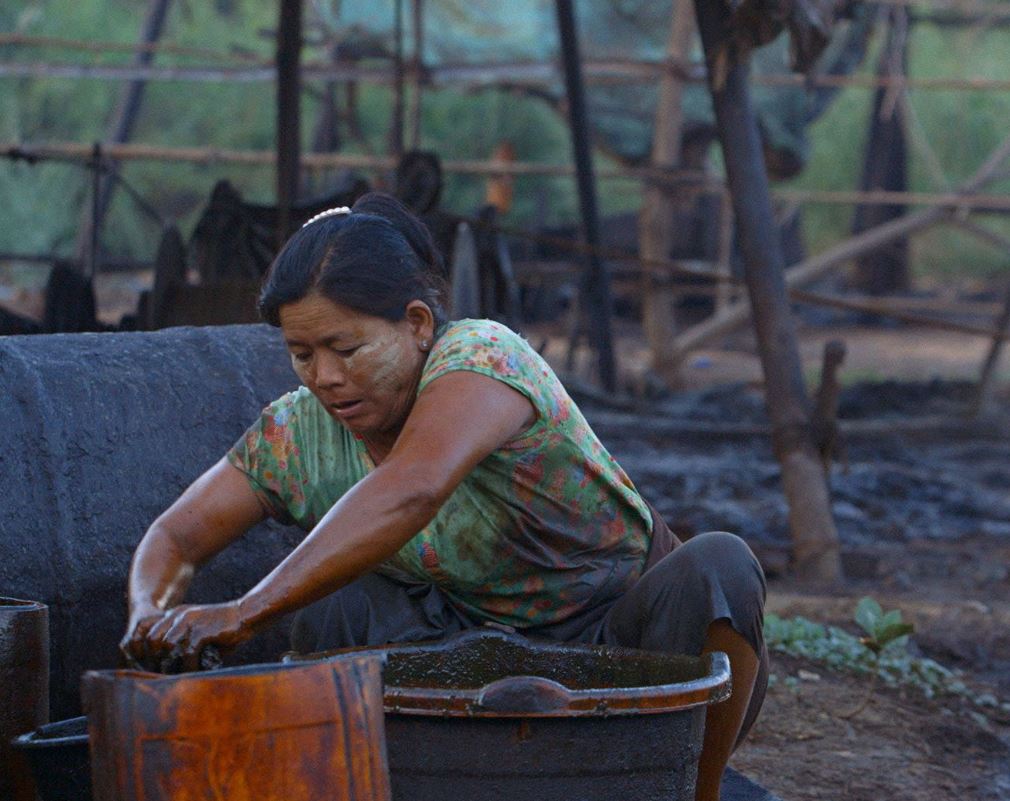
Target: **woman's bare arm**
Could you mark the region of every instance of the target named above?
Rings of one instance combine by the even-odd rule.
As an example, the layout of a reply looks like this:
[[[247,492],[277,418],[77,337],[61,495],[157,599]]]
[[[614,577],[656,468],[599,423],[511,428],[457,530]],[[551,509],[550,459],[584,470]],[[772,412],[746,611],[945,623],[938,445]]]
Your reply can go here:
[[[522,432],[535,420],[534,408],[526,397],[494,378],[460,370],[436,379],[420,394],[393,449],[380,465],[344,495],[302,542],[280,565],[236,603],[198,607],[183,607],[158,622],[149,635],[155,647],[180,650],[192,664],[204,645],[212,642],[229,645],[244,639],[262,624],[331,593],[386,560],[426,525],[463,479],[487,455]]]
[[[129,624],[121,646],[125,653],[141,661],[146,655],[144,645],[147,632],[164,613],[182,600],[197,568],[264,518],[265,514],[245,476],[225,459],[221,459],[190,486],[149,528],[135,552],[131,565],[128,584]]]

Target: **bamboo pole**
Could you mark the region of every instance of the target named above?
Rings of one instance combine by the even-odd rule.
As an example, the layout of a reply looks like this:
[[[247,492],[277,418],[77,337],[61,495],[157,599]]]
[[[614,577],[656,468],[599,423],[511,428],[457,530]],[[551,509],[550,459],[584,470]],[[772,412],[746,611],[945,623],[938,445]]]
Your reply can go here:
[[[300,64],[302,44],[302,0],[281,0],[278,7],[279,11],[278,30],[276,42],[277,83],[276,138],[277,147],[276,160],[277,245],[281,247],[291,232],[291,208],[297,199],[299,186],[300,160]]]
[[[669,287],[658,284],[652,270],[646,266],[642,278],[643,324],[652,359],[652,369],[666,384],[676,384],[679,364],[668,350],[670,338],[676,327],[674,309],[675,294]],[[681,163],[683,117],[682,102],[684,82],[674,73],[666,73],[661,77],[653,133],[651,164],[655,169],[676,169]],[[669,258],[673,241],[673,220],[675,205],[670,186],[647,185],[643,194],[643,202],[639,219],[639,251],[646,262]],[[692,5],[684,0],[673,0],[670,31],[665,54],[670,61],[683,61],[688,53],[694,28]]]
[[[564,71],[571,143],[576,170],[577,188],[585,243],[593,250],[599,246],[598,214],[592,153],[589,140],[589,129],[573,0],[555,0],[555,5]],[[581,289],[582,305],[578,313],[590,326],[590,339],[596,351],[600,381],[606,391],[613,392],[616,388],[616,368],[614,358],[611,325],[611,302],[608,272],[601,259],[591,249],[586,258],[586,270]]]
[[[403,0],[393,0],[394,18],[393,32],[394,38],[393,79],[394,94],[388,139],[388,148],[392,157],[398,162],[403,153],[404,91],[403,24]]]
[[[725,72],[716,67],[721,45],[730,35],[725,4],[712,0],[695,0],[695,8],[707,63],[716,121],[732,196],[738,242],[744,264],[745,281],[754,312],[754,324],[765,383],[766,408],[772,427],[772,443],[780,465],[784,490],[788,503],[793,568],[800,578],[833,584],[842,578],[837,531],[834,524],[824,468],[812,440],[810,411],[784,277],[784,261],[774,220],[760,133],[749,95],[747,61],[730,64]]]
[[[0,46],[16,46],[63,49],[105,54],[112,53],[127,53],[132,54],[144,52],[155,54],[159,53],[191,57],[250,62],[269,67],[270,62],[255,55],[239,52],[230,53],[209,49],[178,45],[170,42],[159,41],[128,43],[99,40],[83,40],[64,37],[44,36],[36,36],[11,32],[2,32],[0,36]]]
[[[1010,238],[976,223],[969,219],[965,219],[956,216],[950,221],[955,225],[963,230],[984,241],[1005,254],[1010,256]]]
[[[83,207],[79,217],[76,251],[80,258],[89,253],[93,269],[94,251],[97,247],[98,234],[114,195],[118,165],[115,159],[101,159],[95,158],[95,175],[92,188],[92,202],[89,207]],[[131,82],[124,87],[107,126],[103,149],[107,144],[127,142],[131,136],[141,109],[146,81],[139,79]],[[142,24],[140,38],[142,44],[154,44],[163,31],[171,0],[150,0],[145,18]],[[135,56],[135,66],[148,66],[151,62],[155,51],[139,48]]]
[[[779,189],[772,192],[774,198],[795,203],[815,203],[832,205],[869,204],[891,205],[898,203],[915,206],[945,206],[963,215],[967,212],[1002,213],[1010,211],[1010,195],[959,191],[941,193],[873,191]],[[269,167],[276,163],[276,152],[264,150],[240,150],[209,147],[170,147],[131,142],[102,148],[107,156],[117,160],[172,161],[205,165],[224,164]],[[441,168],[447,173],[489,176],[573,176],[576,171],[574,165],[500,160],[445,160]],[[648,167],[600,168],[594,172],[599,179],[645,181],[688,187],[694,191],[722,191],[723,185],[711,176],[696,170],[659,170]],[[0,142],[0,157],[29,161],[58,160],[85,162],[91,157],[91,144],[63,142],[34,143]],[[347,153],[305,153],[302,158],[302,169],[323,170],[342,168],[383,171],[395,166],[395,161],[389,156]]]
[[[875,314],[913,324],[920,327],[998,339],[1006,337],[996,328],[940,319],[901,309],[897,304],[880,303],[878,298],[868,298],[864,296],[849,296],[845,297],[833,296],[793,289],[789,293],[790,299],[798,302],[825,307],[830,307],[852,311]]]
[[[411,56],[410,78],[411,90],[409,95],[406,115],[408,124],[408,146],[410,150],[417,150],[420,146],[423,81],[423,27],[424,11],[423,0],[411,0],[412,20],[412,36],[413,44]]]
[[[5,61],[0,64],[0,78],[55,78],[81,80],[161,81],[243,83],[272,82],[277,72],[271,64],[246,67],[178,66],[145,66]],[[821,87],[869,89],[887,87],[937,91],[1010,91],[1010,79],[981,77],[911,78],[904,76],[843,75],[815,75],[809,76],[785,74],[754,76],[753,83],[759,86],[793,88]],[[529,87],[542,88],[555,85],[561,76],[554,62],[528,62],[422,65],[425,86],[439,87],[457,85],[468,89],[504,84],[519,88]],[[700,83],[704,80],[701,66],[656,60],[611,59],[586,61],[585,78],[587,82],[605,84],[637,83],[654,80],[664,72],[673,71],[686,82]],[[365,65],[348,62],[344,64],[309,63],[302,68],[305,81],[354,81],[365,84],[393,86],[396,81],[394,70],[385,65]]]

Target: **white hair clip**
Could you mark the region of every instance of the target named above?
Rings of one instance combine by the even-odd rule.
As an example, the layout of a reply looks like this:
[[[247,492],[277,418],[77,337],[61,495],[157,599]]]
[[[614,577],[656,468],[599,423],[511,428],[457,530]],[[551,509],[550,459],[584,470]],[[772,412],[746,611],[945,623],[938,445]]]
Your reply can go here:
[[[311,218],[303,224],[303,228],[313,223],[330,216],[339,215],[347,215],[351,214],[351,209],[346,206],[332,208],[319,213]]]

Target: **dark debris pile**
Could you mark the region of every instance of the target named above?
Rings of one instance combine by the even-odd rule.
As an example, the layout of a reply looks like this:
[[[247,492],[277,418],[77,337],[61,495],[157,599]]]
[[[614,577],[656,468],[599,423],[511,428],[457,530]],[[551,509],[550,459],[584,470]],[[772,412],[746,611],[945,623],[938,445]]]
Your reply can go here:
[[[588,417],[609,449],[679,535],[711,530],[731,530],[753,543],[784,549],[788,543],[787,509],[779,480],[779,472],[767,436],[719,435],[718,426],[744,423],[767,425],[761,392],[740,384],[675,396],[638,415],[642,426],[597,425],[593,415],[604,410],[583,402]],[[898,425],[891,433],[885,424],[874,436],[849,436],[845,443],[846,460],[832,468],[831,480],[835,517],[843,547],[852,549],[881,544],[978,537],[1010,538],[1010,426],[1005,419],[955,433],[937,430],[936,437]],[[840,399],[840,420],[869,421],[959,419],[973,389],[968,382],[937,381],[864,383],[845,388]],[[684,437],[649,424],[659,419],[712,424],[712,435]]]

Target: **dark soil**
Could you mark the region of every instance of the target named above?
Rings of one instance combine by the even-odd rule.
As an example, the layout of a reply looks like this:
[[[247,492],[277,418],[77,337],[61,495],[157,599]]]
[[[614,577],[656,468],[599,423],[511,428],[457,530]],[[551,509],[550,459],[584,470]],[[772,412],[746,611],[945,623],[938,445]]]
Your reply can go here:
[[[730,530],[743,536],[760,556],[770,577],[768,611],[850,627],[857,599],[871,594],[886,608],[899,608],[916,627],[910,648],[962,672],[968,685],[1010,701],[1010,415],[970,424],[963,417],[972,386],[962,381],[859,383],[842,391],[839,419],[853,432],[845,438],[845,460],[832,468],[831,487],[847,577],[845,587],[831,591],[799,585],[788,576],[787,510],[768,437],[761,390],[745,383],[688,393],[632,411],[579,399],[595,429],[639,487],[683,538],[707,530]],[[857,707],[866,695],[869,679],[777,654],[772,657],[777,683],[770,689],[761,718],[730,764],[789,801],[820,799],[858,801],[1010,799],[1010,721],[958,698],[927,701],[919,690],[877,689],[864,709],[847,721],[840,715]],[[805,676],[794,687],[784,679]],[[1010,409],[1004,397],[995,408]]]

